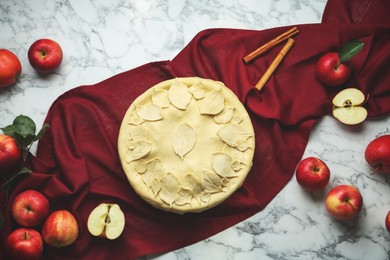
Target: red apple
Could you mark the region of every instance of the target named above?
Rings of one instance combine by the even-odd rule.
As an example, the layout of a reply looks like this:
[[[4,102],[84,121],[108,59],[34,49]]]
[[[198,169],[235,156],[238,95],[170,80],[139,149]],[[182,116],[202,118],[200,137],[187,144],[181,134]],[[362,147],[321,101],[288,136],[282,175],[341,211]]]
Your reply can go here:
[[[330,171],[328,167],[325,162],[318,158],[314,157],[307,157],[299,162],[296,171],[296,177],[298,184],[306,190],[312,192],[323,190],[329,182],[330,178]]]
[[[21,64],[18,58],[15,54],[8,50],[4,49],[0,49],[0,89],[3,88],[7,87],[15,83],[21,73],[21,68],[22,70]]]
[[[15,230],[7,237],[5,245],[8,255],[12,259],[35,260],[41,259],[43,252],[43,243],[42,238],[39,232],[33,229],[25,228],[19,228]]]
[[[0,175],[5,175],[15,170],[20,166],[21,166],[21,151],[18,145],[14,139],[10,136],[2,134],[0,134]]]
[[[49,213],[49,208],[50,208],[48,199],[41,193],[35,190],[27,190],[18,194],[13,200],[11,204],[11,213],[15,221],[20,225],[27,227],[32,227],[40,225],[45,220]]]
[[[365,153],[365,158],[368,164],[374,169],[374,173],[390,174],[390,135],[383,135],[378,137],[369,143],[366,148]]]
[[[390,211],[389,211],[386,216],[385,221],[385,225],[388,232],[390,232]]]
[[[41,39],[34,42],[30,47],[28,51],[28,59],[32,67],[36,69],[39,73],[49,73],[53,71],[59,67],[62,61],[63,55],[62,49],[60,45],[56,42],[50,39]]]
[[[338,185],[330,190],[327,194],[325,204],[326,202],[326,207],[329,213],[335,218],[339,220],[349,220],[357,216],[361,210],[363,206],[363,198],[359,190],[355,187],[351,185]]]
[[[79,230],[77,221],[73,215],[69,211],[65,210],[59,210],[53,212],[46,220],[42,228],[42,236],[44,241],[49,245],[55,247],[61,247],[68,246],[74,243],[77,239]]]
[[[336,52],[331,52],[324,55],[317,61],[316,68],[316,73],[317,77],[320,81],[326,85],[331,86],[338,86],[345,82],[350,76],[352,70],[348,62],[342,63],[339,58],[339,54]]]

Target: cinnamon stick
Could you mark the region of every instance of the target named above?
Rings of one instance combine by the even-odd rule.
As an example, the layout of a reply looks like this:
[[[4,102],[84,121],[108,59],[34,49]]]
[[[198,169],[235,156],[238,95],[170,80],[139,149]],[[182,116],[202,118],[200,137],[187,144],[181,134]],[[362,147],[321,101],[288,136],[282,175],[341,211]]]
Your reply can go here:
[[[280,63],[291,48],[293,45],[295,41],[291,38],[290,37],[285,45],[275,58],[271,64],[258,82],[255,86],[259,91],[262,89],[270,77],[274,72],[277,68]]]
[[[293,27],[293,28],[287,31],[273,39],[266,43],[247,55],[243,58],[246,63],[252,62],[251,61],[267,51],[278,45],[282,42],[290,38],[299,32],[298,28],[297,27]]]

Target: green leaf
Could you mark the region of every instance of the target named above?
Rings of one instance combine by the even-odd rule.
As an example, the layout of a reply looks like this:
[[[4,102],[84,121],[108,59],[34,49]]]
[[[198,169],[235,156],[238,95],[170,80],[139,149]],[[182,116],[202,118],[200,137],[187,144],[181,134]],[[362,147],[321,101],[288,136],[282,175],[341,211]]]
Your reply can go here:
[[[23,167],[23,168],[8,180],[4,183],[2,184],[1,189],[6,188],[6,194],[15,180],[17,178],[21,175],[23,175],[31,172],[31,170],[26,167]]]
[[[47,127],[48,128],[49,128],[49,124],[45,123],[40,130],[36,136],[34,140],[35,141],[39,140],[43,135],[45,132]]]
[[[342,62],[346,62],[350,60],[351,59],[363,49],[364,45],[364,43],[359,40],[353,40],[349,42],[348,42],[343,46],[341,48],[338,53],[340,61]]]
[[[25,143],[25,139],[20,133],[16,131],[17,132],[14,132],[12,137],[13,137],[20,148],[20,149],[24,149],[26,148],[28,144]]]
[[[24,167],[16,174],[18,175],[33,172],[31,170],[26,167]]]
[[[36,125],[32,119],[27,116],[22,115],[18,115],[13,122],[13,125],[19,129],[19,131],[18,131],[21,135],[25,137],[29,135],[35,135],[36,129]]]
[[[9,125],[3,128],[1,128],[4,134],[8,135],[9,136],[14,137],[14,132],[18,132],[19,130],[16,126],[12,125]]]

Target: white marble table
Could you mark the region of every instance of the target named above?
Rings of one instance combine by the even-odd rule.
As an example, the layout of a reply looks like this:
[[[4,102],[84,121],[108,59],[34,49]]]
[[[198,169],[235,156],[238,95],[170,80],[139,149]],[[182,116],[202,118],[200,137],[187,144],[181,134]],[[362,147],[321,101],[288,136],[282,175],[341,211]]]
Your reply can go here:
[[[9,125],[18,114],[29,115],[37,124],[41,125],[52,102],[64,92],[80,85],[93,84],[116,74],[150,62],[172,59],[200,30],[217,27],[251,29],[263,29],[294,24],[319,23],[327,0],[210,0],[189,1],[171,0],[166,1],[146,0],[140,1],[110,0],[88,1],[70,0],[0,0],[0,47],[12,50],[19,56],[23,69],[19,82],[10,88],[0,91],[0,126]],[[317,156],[326,161],[332,172],[330,184],[325,192],[312,195],[301,190],[294,177],[288,184],[265,209],[247,220],[199,243],[159,256],[147,256],[142,259],[337,259],[390,259],[390,234],[384,229],[384,216],[390,208],[390,180],[378,175],[372,175],[363,158],[364,149],[368,142],[377,136],[389,132],[390,116],[383,118],[371,119],[358,127],[345,127],[330,117],[323,118],[313,130],[304,156]],[[334,221],[325,211],[324,198],[327,190],[334,185],[343,183],[353,184],[361,190],[364,198],[364,207],[358,220],[345,224]],[[39,77],[29,64],[26,53],[31,43],[40,38],[52,38],[61,44],[65,56],[61,68],[55,73],[47,77]]]

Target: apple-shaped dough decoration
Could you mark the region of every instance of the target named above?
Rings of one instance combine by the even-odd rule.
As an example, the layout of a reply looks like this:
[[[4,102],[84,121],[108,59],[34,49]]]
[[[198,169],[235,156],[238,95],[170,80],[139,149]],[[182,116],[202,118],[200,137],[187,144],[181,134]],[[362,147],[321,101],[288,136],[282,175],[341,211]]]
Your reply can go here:
[[[318,79],[324,84],[328,86],[339,86],[345,82],[346,82],[352,72],[352,68],[349,63],[349,60],[361,51],[364,46],[364,43],[358,40],[352,40],[341,47],[338,52],[329,52],[320,57],[316,64],[315,72]]]
[[[367,115],[367,110],[363,106],[366,100],[365,95],[359,89],[355,88],[348,88],[341,91],[334,97],[332,102],[333,104],[333,116],[343,123],[349,125],[353,125],[358,124],[362,122],[366,119]]]
[[[119,237],[122,233],[124,229],[125,225],[125,218],[124,214],[120,208],[117,204],[102,203],[95,208],[94,208],[90,214],[87,222],[87,226],[89,231],[93,236],[97,236],[108,239],[113,240]]]

